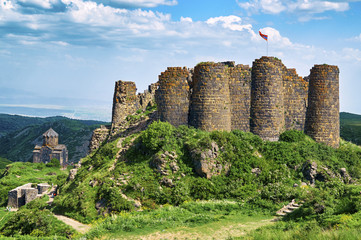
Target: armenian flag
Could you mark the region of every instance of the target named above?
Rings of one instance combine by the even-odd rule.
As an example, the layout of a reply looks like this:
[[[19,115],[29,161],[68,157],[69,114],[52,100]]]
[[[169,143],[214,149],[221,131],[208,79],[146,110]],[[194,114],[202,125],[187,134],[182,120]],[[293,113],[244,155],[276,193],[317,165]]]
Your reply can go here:
[[[260,36],[267,41],[268,41],[268,35],[263,34],[259,31]]]

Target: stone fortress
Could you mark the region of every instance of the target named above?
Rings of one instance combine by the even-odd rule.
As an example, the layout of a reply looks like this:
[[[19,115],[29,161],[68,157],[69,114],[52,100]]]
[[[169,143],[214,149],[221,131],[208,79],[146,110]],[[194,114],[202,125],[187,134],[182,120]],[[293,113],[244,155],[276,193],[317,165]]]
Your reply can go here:
[[[35,163],[39,163],[41,162],[46,163],[50,162],[51,159],[55,158],[59,160],[62,167],[65,167],[68,163],[68,152],[67,147],[63,144],[59,144],[58,141],[59,135],[51,128],[44,133],[43,134],[43,142],[42,146],[38,145],[36,145],[33,151],[33,162]]]
[[[121,81],[116,82],[113,105],[112,130],[125,119],[127,115],[133,114],[138,109],[145,109],[151,102],[154,97],[158,110],[158,120],[167,121],[175,126],[188,125],[207,131],[220,130],[228,131],[238,129],[242,131],[249,131],[259,136],[264,140],[277,141],[283,131],[293,129],[303,131],[318,142],[324,143],[335,148],[339,147],[339,70],[337,66],[325,65],[316,65],[312,68],[309,76],[304,78],[298,76],[295,69],[287,69],[279,59],[272,57],[263,57],[254,61],[251,69],[248,65],[237,65],[233,62],[224,62],[218,63],[208,62],[200,63],[192,69],[177,67],[170,67],[159,76],[159,80],[156,84],[152,84],[146,92],[136,95],[136,88],[134,83]]]

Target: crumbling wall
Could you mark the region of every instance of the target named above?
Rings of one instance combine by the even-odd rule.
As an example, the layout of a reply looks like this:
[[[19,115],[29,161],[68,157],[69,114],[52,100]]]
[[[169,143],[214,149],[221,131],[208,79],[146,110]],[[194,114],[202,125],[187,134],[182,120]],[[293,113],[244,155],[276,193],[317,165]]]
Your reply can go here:
[[[237,129],[242,131],[249,132],[250,130],[250,115],[251,93],[251,73],[250,69],[248,65],[237,65],[230,68],[229,77],[230,98],[231,106],[231,129],[233,130]]]
[[[250,128],[251,132],[259,136],[264,140],[277,141],[281,132],[284,130],[284,111],[283,88],[283,74],[284,66],[281,61],[272,57],[263,57],[253,62],[252,71],[251,98],[251,107],[250,116],[251,114]]]
[[[189,124],[197,128],[208,131],[219,130],[231,131],[231,110],[229,84],[229,70],[227,65],[223,63],[200,63],[194,68],[193,83],[193,91],[191,97],[191,102],[189,116]]]
[[[190,90],[188,82],[188,78],[190,74],[187,68],[175,67],[166,68],[168,69],[160,74],[158,83],[159,87],[155,94],[155,99],[157,106],[159,119],[162,121],[166,121],[170,123],[175,126],[188,125],[189,100]]]
[[[120,81],[122,80],[115,82],[115,87],[113,100],[112,123],[112,125],[116,125],[123,121],[128,115],[132,114],[139,108],[139,104],[137,100],[136,93],[136,86],[134,82],[126,81]]]
[[[110,126],[107,126],[101,125],[101,127],[94,130],[89,144],[89,151],[90,153],[99,148],[101,144],[105,141],[108,136],[110,132]]]
[[[340,134],[339,123],[339,71],[338,67],[324,64],[325,65],[316,65],[311,69],[309,86],[308,101],[308,106],[306,116],[305,133],[317,141],[324,143],[335,148],[339,147],[339,138]]]
[[[125,120],[127,116],[136,113],[138,109],[145,110],[149,106],[154,105],[154,95],[157,88],[157,84],[152,84],[143,93],[136,94],[137,89],[135,83],[130,81],[122,81],[120,80],[115,83],[115,87],[113,100],[112,121],[111,132],[114,133],[116,132],[120,124]]]
[[[293,129],[301,131],[304,131],[305,120],[306,116],[306,111],[308,99],[308,82],[297,74],[295,69],[285,69],[283,75],[284,108],[285,116],[285,129],[288,130]]]

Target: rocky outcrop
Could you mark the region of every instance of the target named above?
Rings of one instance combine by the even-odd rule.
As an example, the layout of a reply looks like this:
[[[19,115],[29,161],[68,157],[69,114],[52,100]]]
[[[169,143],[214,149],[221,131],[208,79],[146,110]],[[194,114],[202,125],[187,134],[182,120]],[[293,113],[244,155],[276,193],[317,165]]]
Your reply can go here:
[[[177,164],[177,154],[174,152],[170,152],[170,153],[167,151],[163,153],[159,155],[160,154],[156,154],[151,162],[150,161],[150,166],[154,168],[156,172],[160,173],[160,174],[165,176],[170,174],[170,172],[176,173],[179,169],[179,167]]]
[[[209,179],[213,177],[214,176],[219,175],[223,172],[227,173],[230,167],[230,163],[221,163],[221,162],[218,158],[220,150],[218,146],[215,142],[211,142],[211,149],[199,150],[200,149],[191,150],[190,154],[192,158],[195,172],[200,176]]]
[[[68,176],[67,181],[71,181],[74,180],[77,173],[78,169],[74,168],[76,169],[71,169]]]
[[[310,181],[310,184],[313,185],[315,184],[316,180],[319,181],[323,182],[333,178],[338,178],[347,184],[352,183],[353,183],[353,181],[351,177],[348,173],[346,169],[347,168],[341,168],[339,172],[334,172],[324,166],[318,166],[316,162],[314,161],[308,161],[303,164],[302,171],[303,175],[306,179],[306,180]]]
[[[348,173],[346,169],[347,168],[341,168],[340,171],[341,177],[345,184],[346,183],[353,183],[354,181]]]
[[[108,136],[110,132],[110,126],[107,126],[101,125],[101,127],[94,130],[93,132],[89,146],[89,151],[92,152],[100,147],[101,144],[105,141]]]

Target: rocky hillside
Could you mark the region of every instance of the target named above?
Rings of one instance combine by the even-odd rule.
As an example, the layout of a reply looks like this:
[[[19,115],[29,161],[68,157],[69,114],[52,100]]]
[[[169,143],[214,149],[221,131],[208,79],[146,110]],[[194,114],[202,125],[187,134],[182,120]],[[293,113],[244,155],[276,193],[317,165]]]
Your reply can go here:
[[[54,202],[56,211],[84,222],[89,222],[108,214],[125,211],[152,209],[164,204],[179,205],[186,201],[216,199],[236,199],[258,207],[262,206],[265,211],[275,211],[283,203],[289,203],[292,199],[306,201],[308,197],[307,188],[322,186],[331,189],[333,184],[347,185],[358,180],[361,175],[361,148],[348,142],[342,141],[339,150],[317,143],[303,133],[296,131],[287,131],[281,135],[280,141],[276,142],[262,141],[258,136],[236,130],[231,132],[214,131],[208,132],[183,126],[176,128],[167,123],[153,122],[146,130],[134,133],[128,129],[120,132],[96,151],[82,160],[80,168],[73,171],[73,175],[60,189],[58,198]],[[149,119],[138,120],[138,125],[144,125]],[[134,123],[132,129],[137,129]]]
[[[103,122],[95,121],[76,120],[63,117],[33,118],[2,114],[0,117],[0,127],[1,125],[0,138],[0,156],[8,159],[12,161],[29,161],[32,157],[32,151],[35,145],[42,143],[42,134],[51,127],[59,134],[59,143],[66,144],[69,152],[69,160],[76,163],[81,158],[87,155],[89,143],[93,130],[103,124],[107,124]]]

